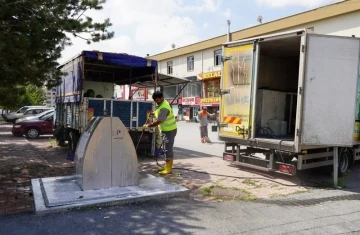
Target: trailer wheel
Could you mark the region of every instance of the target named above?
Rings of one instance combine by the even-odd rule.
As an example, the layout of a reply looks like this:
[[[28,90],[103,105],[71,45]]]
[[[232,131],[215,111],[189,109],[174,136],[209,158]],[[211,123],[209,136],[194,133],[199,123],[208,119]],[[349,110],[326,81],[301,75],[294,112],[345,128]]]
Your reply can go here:
[[[75,153],[78,140],[78,134],[76,132],[72,131],[70,131],[68,135],[68,145],[69,153],[75,154],[73,153]]]
[[[345,148],[341,150],[339,156],[339,162],[338,171],[340,176],[345,174],[350,168],[352,164],[352,151],[346,148]]]

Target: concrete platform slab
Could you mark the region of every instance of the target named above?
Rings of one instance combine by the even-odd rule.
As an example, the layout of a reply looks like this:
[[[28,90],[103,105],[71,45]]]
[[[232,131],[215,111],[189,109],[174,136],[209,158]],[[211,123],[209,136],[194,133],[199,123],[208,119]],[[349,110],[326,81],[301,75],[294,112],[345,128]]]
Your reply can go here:
[[[136,186],[121,187],[96,190],[90,190],[84,191],[77,185],[75,176],[71,176],[44,178],[32,179],[32,186],[34,195],[35,213],[41,214],[64,211],[74,208],[92,206],[105,206],[116,205],[153,199],[157,199],[168,198],[178,196],[189,196],[189,191],[187,188],[171,183],[166,182],[163,178],[140,172],[139,175],[139,184]]]

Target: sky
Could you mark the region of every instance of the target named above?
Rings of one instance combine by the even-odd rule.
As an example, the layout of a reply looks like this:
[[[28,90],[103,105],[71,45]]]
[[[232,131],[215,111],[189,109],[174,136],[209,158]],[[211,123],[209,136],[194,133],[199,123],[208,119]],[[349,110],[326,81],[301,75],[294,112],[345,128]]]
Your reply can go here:
[[[87,11],[85,15],[91,17],[96,21],[101,21],[109,17],[113,25],[110,30],[115,32],[114,38],[104,41],[87,45],[85,41],[81,39],[71,37],[73,45],[66,47],[62,54],[62,58],[58,61],[62,63],[84,50],[97,50],[107,52],[126,53],[143,57],[147,54],[154,55],[171,49],[171,45],[175,44],[176,47],[180,47],[225,34],[227,31],[227,20],[231,21],[231,31],[235,31],[254,26],[258,24],[257,19],[261,15],[264,23],[322,6],[333,3],[338,2],[337,0],[107,0],[102,11]]]

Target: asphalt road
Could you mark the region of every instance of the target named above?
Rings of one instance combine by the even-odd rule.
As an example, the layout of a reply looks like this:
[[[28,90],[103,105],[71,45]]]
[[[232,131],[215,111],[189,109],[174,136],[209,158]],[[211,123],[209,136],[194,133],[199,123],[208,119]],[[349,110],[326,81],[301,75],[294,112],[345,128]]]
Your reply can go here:
[[[154,201],[117,207],[105,208],[91,208],[85,210],[42,216],[36,216],[32,214],[26,214],[14,216],[1,216],[0,234],[24,234],[28,235],[53,234],[164,234],[202,234],[207,235],[214,234],[267,234],[337,234],[356,233],[360,232],[360,202],[358,197],[344,196],[342,192],[332,191],[321,195],[317,192],[300,200],[292,199],[272,200],[257,202],[232,201],[219,203],[208,203],[198,202],[188,199],[172,199],[160,201]]]
[[[0,234],[40,235],[45,234],[168,234],[252,234],[265,234],[335,234],[360,233],[360,193],[338,190],[314,190],[310,193],[254,202],[240,201],[230,201],[217,203],[213,202],[201,202],[185,198],[178,198],[159,201],[152,201],[115,207],[101,208],[94,207],[83,210],[78,210],[62,213],[39,216],[28,214],[5,216],[0,216]],[[176,139],[176,147],[202,152],[216,156],[221,156],[223,147],[221,143],[207,144],[200,144],[198,125],[191,123],[179,123],[179,133]],[[216,142],[216,135],[212,132],[209,137]]]

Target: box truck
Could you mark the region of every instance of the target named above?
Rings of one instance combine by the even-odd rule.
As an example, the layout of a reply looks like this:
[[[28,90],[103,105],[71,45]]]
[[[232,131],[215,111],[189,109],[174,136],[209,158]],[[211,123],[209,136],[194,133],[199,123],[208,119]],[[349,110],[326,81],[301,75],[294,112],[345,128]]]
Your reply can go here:
[[[157,73],[157,61],[131,55],[118,53],[111,53],[95,51],[82,51],[81,53],[59,67],[64,74],[59,84],[56,88],[56,103],[54,123],[54,132],[58,145],[62,145],[67,140],[69,148],[69,153],[74,154],[80,136],[84,131],[88,123],[93,116],[104,116],[119,117],[129,131],[134,143],[136,144],[139,150],[143,150],[150,154],[154,154],[155,134],[151,131],[146,131],[143,133],[142,126],[145,124],[149,114],[154,110],[155,104],[152,100],[148,101],[133,100],[130,93],[134,93],[132,87],[143,88],[151,87],[156,89],[161,87],[182,84],[187,84],[187,80]],[[114,99],[114,85],[128,85],[130,96],[128,100],[120,100]]]
[[[333,165],[334,149],[338,149],[338,169],[340,174],[346,172],[354,161],[360,159],[359,124],[360,119],[359,100],[360,96],[359,69],[360,39],[353,37],[343,37],[318,34],[301,29],[227,43],[223,45],[220,110],[219,139],[225,142],[225,149],[223,155],[223,159],[241,166],[293,175],[298,171],[322,166]]]

